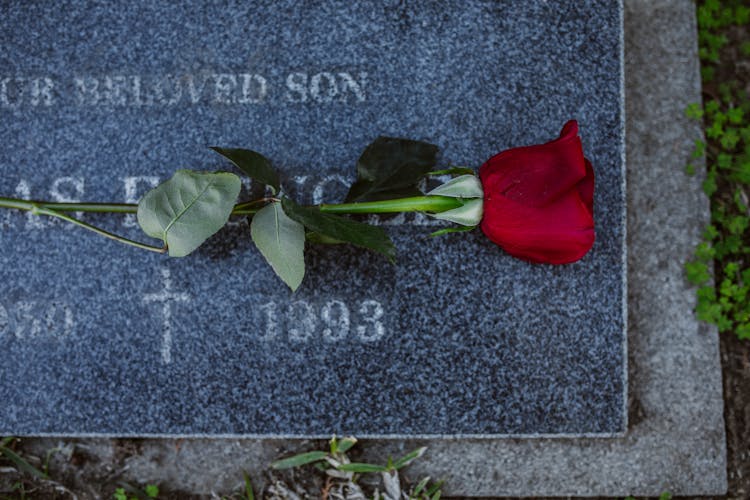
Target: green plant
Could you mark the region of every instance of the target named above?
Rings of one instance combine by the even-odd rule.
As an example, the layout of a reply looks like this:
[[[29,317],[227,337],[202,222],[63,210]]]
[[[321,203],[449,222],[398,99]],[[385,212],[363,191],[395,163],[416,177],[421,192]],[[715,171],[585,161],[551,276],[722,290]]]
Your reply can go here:
[[[20,441],[14,437],[5,437],[0,439],[0,465],[6,465],[2,462],[7,462],[11,464],[18,474],[19,478],[16,482],[11,485],[12,498],[0,494],[0,500],[11,499],[15,500],[27,498],[27,495],[33,495],[33,498],[39,498],[40,492],[38,487],[43,486],[53,488],[59,492],[68,492],[67,488],[53,480],[49,477],[48,472],[49,462],[53,454],[61,450],[54,448],[48,451],[42,465],[42,470],[31,464],[14,450],[15,445]]]
[[[4,437],[0,442],[0,454],[14,465],[18,471],[27,474],[32,477],[39,479],[47,479],[48,475],[30,464],[20,456],[13,451],[9,446],[17,439],[13,437]]]
[[[407,466],[422,456],[428,448],[422,447],[407,454],[395,461],[389,457],[385,465],[350,461],[346,453],[356,444],[357,440],[351,436],[339,439],[334,436],[330,441],[328,451],[313,451],[299,454],[273,462],[270,466],[276,470],[312,465],[328,476],[339,482],[330,488],[338,488],[343,491],[362,493],[358,483],[361,474],[380,473],[385,495],[381,495],[377,488],[371,497],[375,500],[390,498],[402,498],[403,494],[407,495],[409,499],[420,500],[438,500],[442,494],[441,490],[442,482],[431,483],[430,477],[424,478],[408,492],[403,491],[398,471]]]
[[[660,494],[659,499],[660,500],[672,500],[672,494],[668,492],[664,492]],[[624,499],[625,500],[637,500],[634,496],[629,496]]]
[[[156,253],[168,253],[173,257],[183,257],[196,250],[201,244],[227,224],[231,216],[244,216],[252,219],[250,226],[250,238],[274,271],[293,291],[299,287],[305,274],[305,242],[334,244],[349,243],[381,254],[393,263],[395,259],[395,246],[383,228],[346,217],[351,214],[389,214],[407,212],[418,212],[463,226],[461,231],[474,229],[483,218],[483,193],[480,180],[472,173],[465,173],[426,193],[420,187],[428,177],[436,175],[432,170],[436,163],[438,148],[432,144],[404,139],[380,137],[367,147],[357,162],[357,178],[351,187],[344,203],[307,206],[299,205],[283,191],[279,175],[264,156],[252,150],[212,148],[254,182],[263,186],[267,195],[237,204],[242,184],[240,177],[232,172],[199,172],[179,169],[173,177],[148,192],[138,204],[102,203],[58,203],[0,197],[0,208],[28,211],[32,214],[59,219],[121,243]],[[72,216],[71,212],[137,214],[138,223],[146,235],[161,241],[159,247],[126,238]],[[452,175],[470,170],[460,167],[437,172]],[[436,232],[432,236],[457,231],[450,229]]]
[[[159,490],[158,486],[152,484],[148,484],[142,490],[128,485],[124,485],[116,489],[113,495],[113,500],[143,500],[153,498],[158,498],[159,494]]]
[[[706,156],[706,171],[702,189],[711,200],[711,222],[705,229],[701,243],[697,246],[692,259],[685,264],[686,277],[690,283],[698,286],[696,313],[700,320],[715,324],[721,332],[735,332],[738,337],[744,339],[750,338],[750,216],[748,194],[750,190],[750,103],[744,82],[739,81],[734,72],[726,68],[731,64],[738,64],[737,57],[750,63],[750,42],[741,42],[739,53],[728,53],[727,48],[728,39],[726,34],[731,27],[746,25],[750,22],[750,9],[738,0],[706,0],[698,8],[699,41],[705,104],[690,104],[686,110],[687,117],[704,122],[706,141],[697,140],[692,156],[694,160]],[[695,165],[689,164],[687,170],[690,174],[695,173]]]

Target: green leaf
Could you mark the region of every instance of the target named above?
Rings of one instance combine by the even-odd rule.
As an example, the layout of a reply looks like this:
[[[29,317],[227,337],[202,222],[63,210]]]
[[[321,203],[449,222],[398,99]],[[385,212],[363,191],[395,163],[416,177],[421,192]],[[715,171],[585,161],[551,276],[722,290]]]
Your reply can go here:
[[[314,451],[300,454],[284,459],[279,460],[272,463],[271,466],[274,469],[286,469],[300,466],[320,461],[326,458],[328,454],[322,451]]]
[[[47,475],[37,469],[7,447],[0,447],[0,453],[13,463],[19,470],[39,479],[47,479]]]
[[[343,453],[347,452],[350,449],[357,443],[357,439],[353,437],[346,437],[338,440],[337,445],[338,452]]]
[[[226,158],[251,178],[261,182],[266,185],[272,188],[273,194],[279,193],[280,185],[279,175],[271,165],[269,160],[259,153],[251,150],[241,149],[210,147],[213,150]]]
[[[380,137],[367,147],[360,157],[357,164],[357,180],[352,186],[346,198],[346,202],[367,201],[375,201],[384,199],[422,195],[416,186],[421,177],[428,173],[435,164],[438,150],[437,146],[423,142],[396,138]]]
[[[403,468],[422,456],[426,451],[428,447],[420,447],[395,462],[392,466],[397,470]]]
[[[462,232],[468,232],[473,230],[478,226],[462,226],[460,227],[450,227],[439,230],[434,232],[430,234],[431,237],[435,237],[440,236],[447,234]]]
[[[323,213],[317,208],[310,208],[301,206],[287,198],[283,198],[282,203],[284,211],[290,218],[303,225],[312,231],[323,236],[334,240],[346,242],[381,253],[386,256],[389,260],[393,261],[395,257],[395,247],[387,234],[382,228],[355,221],[343,216]]]
[[[388,470],[385,466],[374,464],[362,463],[353,463],[340,464],[335,469],[346,472],[363,473],[388,472]]]
[[[311,243],[318,244],[327,244],[331,245],[342,244],[346,244],[347,242],[326,236],[316,232],[312,231],[307,231],[305,236],[307,241]]]
[[[687,107],[685,111],[686,116],[691,119],[695,119],[697,120],[703,118],[703,111],[702,107],[700,103],[690,103]]]
[[[243,476],[245,485],[245,490],[246,500],[254,500],[254,493],[250,478],[247,473],[243,472]]]
[[[687,261],[684,265],[688,282],[694,285],[699,285],[708,281],[711,277],[707,264],[703,262],[695,262]]]
[[[431,487],[430,487],[426,493],[426,495],[430,496],[435,494],[440,495],[440,489],[444,483],[444,480],[440,480],[436,483]]]
[[[426,476],[428,477],[423,478],[417,485],[412,492],[412,495],[415,496],[419,495],[425,488],[428,484],[430,480],[430,476]]]
[[[138,205],[137,218],[141,227],[148,235],[161,240],[167,245],[170,256],[177,257],[188,255],[226,224],[233,208],[241,187],[240,179],[236,175],[229,173],[202,173],[179,169],[172,178],[147,193]]]
[[[279,202],[274,202],[265,206],[253,217],[251,225],[251,237],[256,246],[278,276],[294,291],[300,286],[305,273],[304,252],[305,231],[303,225],[287,216]]]
[[[157,498],[159,494],[159,489],[157,485],[149,484],[147,485],[146,485],[144,490],[148,498]]]
[[[710,197],[717,190],[716,171],[709,171],[706,176],[702,184],[703,190],[706,195]]]

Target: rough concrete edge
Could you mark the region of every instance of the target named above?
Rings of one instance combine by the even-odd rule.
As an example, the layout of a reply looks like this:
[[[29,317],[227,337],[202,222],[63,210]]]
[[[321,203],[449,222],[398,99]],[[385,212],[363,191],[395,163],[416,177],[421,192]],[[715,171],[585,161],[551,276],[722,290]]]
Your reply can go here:
[[[618,0],[619,4],[620,24],[619,54],[620,64],[620,124],[621,130],[620,155],[622,178],[621,187],[621,199],[624,200],[620,223],[622,228],[622,251],[621,258],[623,263],[622,278],[622,303],[623,333],[623,401],[624,429],[622,437],[626,434],[630,424],[629,402],[630,384],[628,326],[628,313],[629,309],[628,298],[629,277],[628,254],[628,237],[629,233],[628,220],[627,187],[627,149],[626,145],[627,127],[625,57],[625,12],[624,0]]]
[[[627,66],[630,109],[628,116],[628,155],[633,161],[628,170],[630,178],[648,177],[647,169],[660,171],[667,182],[680,186],[669,193],[684,193],[676,218],[669,214],[668,222],[678,224],[671,229],[680,239],[667,255],[677,255],[661,273],[648,270],[642,260],[661,258],[657,242],[638,234],[639,224],[627,224],[633,240],[639,240],[630,246],[631,275],[646,275],[628,282],[645,288],[663,279],[667,293],[676,288],[679,298],[661,297],[656,312],[683,320],[667,325],[655,314],[648,318],[655,326],[644,331],[638,320],[639,304],[631,308],[630,342],[643,366],[634,360],[636,374],[631,374],[635,399],[642,397],[643,420],[631,422],[631,433],[615,441],[559,440],[524,442],[517,440],[460,444],[430,443],[432,450],[423,462],[413,465],[412,474],[447,478],[445,494],[460,496],[575,496],[622,495],[657,496],[664,491],[686,496],[725,494],[727,489],[726,453],[718,337],[716,328],[698,323],[693,314],[694,292],[683,280],[682,263],[691,253],[710,214],[708,200],[703,196],[699,180],[684,177],[684,162],[690,153],[691,139],[700,136],[700,124],[687,122],[682,111],[689,102],[699,101],[701,89],[697,47],[694,3],[680,0],[626,0],[629,36],[635,38],[636,27],[648,26],[656,47],[639,47],[641,59],[650,60],[652,49],[665,49],[668,65],[631,64]],[[673,144],[663,138],[660,152],[671,161],[646,163],[649,134],[670,136],[669,130],[660,129],[658,120],[665,104],[672,121]],[[678,361],[688,365],[693,362],[697,373],[652,369],[658,361]],[[670,204],[658,191],[659,183],[630,182],[631,189],[658,187],[642,199]],[[636,109],[641,80],[652,84],[652,99]],[[635,202],[628,207],[635,219],[644,207]],[[659,8],[677,15],[659,18]],[[638,289],[640,303],[649,301]],[[373,456],[383,456],[385,449],[373,451]],[[676,68],[683,72],[670,79]],[[638,338],[644,334],[650,337],[646,342]],[[691,392],[681,393],[687,383]],[[690,412],[701,411],[700,419]],[[674,151],[662,151],[670,145]]]

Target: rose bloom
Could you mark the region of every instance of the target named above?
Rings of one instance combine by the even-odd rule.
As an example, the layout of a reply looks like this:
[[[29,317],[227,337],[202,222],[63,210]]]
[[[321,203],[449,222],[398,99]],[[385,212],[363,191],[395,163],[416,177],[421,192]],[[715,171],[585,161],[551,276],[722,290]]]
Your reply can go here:
[[[594,175],[591,163],[584,157],[576,121],[569,121],[564,126],[559,138],[544,144],[510,149],[493,156],[480,168],[479,173],[484,191],[484,213],[480,227],[487,237],[513,256],[533,263],[565,264],[580,260],[592,247],[595,237],[593,214]]]

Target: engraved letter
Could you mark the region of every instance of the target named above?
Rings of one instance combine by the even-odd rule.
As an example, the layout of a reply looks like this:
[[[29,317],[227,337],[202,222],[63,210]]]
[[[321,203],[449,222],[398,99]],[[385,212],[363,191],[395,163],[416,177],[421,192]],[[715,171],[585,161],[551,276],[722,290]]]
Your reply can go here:
[[[31,211],[26,212],[27,221],[26,228],[29,229],[43,228],[47,226],[41,216],[34,215]],[[17,198],[29,200],[31,197],[31,190],[29,184],[24,180],[20,180],[15,190],[15,194]]]
[[[192,75],[187,75],[188,90],[190,95],[191,103],[194,104],[198,103],[200,101],[208,79],[206,75],[198,77],[200,81],[197,87],[195,81],[196,77]]]
[[[31,104],[35,106],[41,105],[46,106],[51,106],[53,103],[53,96],[52,92],[53,86],[53,81],[49,78],[45,77],[43,78],[37,78],[32,80],[31,93]]]
[[[338,95],[338,90],[335,78],[333,74],[327,72],[323,72],[314,75],[311,79],[310,84],[310,92],[313,98],[318,102],[330,102]]]
[[[337,74],[342,81],[341,86],[341,99],[345,101],[349,91],[353,92],[356,98],[357,102],[363,102],[366,100],[364,88],[366,82],[367,74],[366,72],[359,72],[359,78],[360,82],[358,82],[348,73],[342,72]]]
[[[233,103],[232,93],[237,86],[237,80],[234,74],[217,74],[215,82],[215,95],[214,100],[218,103],[230,104]]]
[[[60,177],[54,181],[50,190],[50,194],[54,201],[61,202],[79,202],[84,194],[84,179],[79,177]],[[70,191],[74,191],[74,195],[65,194],[64,191]],[[71,187],[68,189],[65,188],[66,185]]]
[[[2,339],[4,335],[8,334],[9,326],[9,317],[6,309],[0,303],[0,339]]]
[[[157,81],[155,92],[155,99],[161,104],[170,106],[175,105],[180,101],[182,94],[182,86],[180,80],[171,75],[166,75]],[[165,89],[171,89],[167,92]],[[171,94],[167,97],[167,93]]]
[[[4,107],[14,109],[20,105],[22,99],[23,91],[21,84],[22,79],[18,78],[5,78],[0,81],[0,104]]]
[[[324,202],[325,187],[330,183],[333,182],[339,183],[344,190],[342,194],[334,190],[333,196],[340,194],[345,195],[346,191],[345,189],[348,184],[348,180],[344,176],[338,175],[325,176],[326,177],[315,185],[312,196],[313,202],[314,205],[318,205]]]
[[[264,336],[260,338],[263,341],[270,341],[276,338],[278,334],[278,321],[276,309],[276,305],[274,302],[270,302],[263,305],[259,308],[264,312],[265,320]]]
[[[311,305],[305,301],[299,300],[290,304],[288,309],[287,316],[289,323],[296,326],[289,329],[289,336],[292,341],[305,341],[310,339],[314,332],[316,319],[315,314]]]
[[[262,102],[265,98],[267,94],[267,82],[265,78],[256,74],[240,74],[242,81],[242,94],[237,102],[241,104],[256,103]]]
[[[382,306],[377,300],[366,300],[361,303],[359,311],[367,325],[360,325],[356,327],[357,334],[362,342],[373,342],[381,339],[385,333],[385,329],[383,325],[380,321],[384,313]]]
[[[59,202],[79,202],[84,195],[84,179],[75,177],[61,177],[54,181],[50,190],[50,194],[53,200]],[[80,219],[84,213],[81,212],[76,212],[76,217]],[[68,229],[73,229],[73,225],[67,224],[64,226]],[[73,195],[67,194],[71,191],[75,192]]]
[[[127,95],[126,91],[128,84],[127,80],[125,76],[106,76],[103,83],[104,88],[102,93],[102,97],[106,104],[114,106],[123,106],[127,104]]]
[[[156,187],[159,182],[159,177],[153,176],[132,176],[121,178],[124,182],[125,194],[125,203],[138,203],[138,202],[146,190],[141,186],[145,184],[146,188],[149,189]],[[123,219],[123,226],[128,227],[138,227],[135,215],[129,214]]]
[[[133,96],[133,104],[140,106],[145,105],[149,105],[153,104],[153,96],[148,93],[147,91],[143,90],[141,76],[130,76],[131,82],[131,88]]]
[[[291,102],[307,102],[307,74],[298,72],[289,74],[286,80],[286,84],[288,89],[287,96],[287,100]],[[294,92],[300,95],[294,96],[293,92]]]
[[[97,105],[100,99],[99,88],[99,83],[96,78],[88,77],[76,77],[74,81],[76,92],[77,101],[79,105]]]
[[[350,314],[346,304],[338,300],[331,300],[326,303],[321,312],[321,318],[323,322],[327,327],[323,329],[323,339],[333,342],[342,340],[349,334],[350,320]],[[339,308],[338,317],[334,319],[333,308]]]

